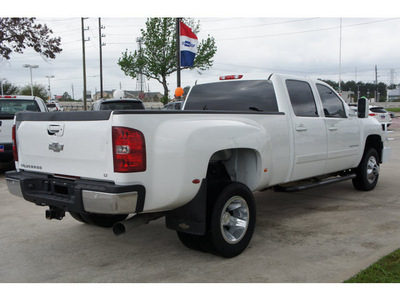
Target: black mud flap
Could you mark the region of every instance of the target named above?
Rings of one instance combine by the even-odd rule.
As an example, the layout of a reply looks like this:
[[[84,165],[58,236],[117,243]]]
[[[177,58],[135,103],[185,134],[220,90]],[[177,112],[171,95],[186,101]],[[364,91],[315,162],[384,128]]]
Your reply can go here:
[[[203,179],[199,190],[195,197],[188,203],[183,206],[171,211],[167,213],[166,218],[166,227],[173,230],[187,233],[197,235],[204,235],[206,231],[206,219],[207,185],[207,179]]]

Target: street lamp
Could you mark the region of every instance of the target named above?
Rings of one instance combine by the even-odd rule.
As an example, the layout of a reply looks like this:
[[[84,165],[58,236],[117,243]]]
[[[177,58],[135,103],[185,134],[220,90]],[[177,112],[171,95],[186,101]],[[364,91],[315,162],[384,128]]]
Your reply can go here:
[[[48,77],[49,87],[49,102],[51,99],[51,90],[50,83],[50,79],[56,77],[52,75],[50,76],[46,76],[47,79]]]
[[[1,89],[1,96],[3,96],[3,80],[6,80],[6,78],[2,78],[0,79]]]
[[[31,83],[31,94],[33,97],[33,87],[32,72],[32,68],[39,68],[39,66],[37,65],[24,64],[23,66],[24,68],[28,68],[30,69]]]

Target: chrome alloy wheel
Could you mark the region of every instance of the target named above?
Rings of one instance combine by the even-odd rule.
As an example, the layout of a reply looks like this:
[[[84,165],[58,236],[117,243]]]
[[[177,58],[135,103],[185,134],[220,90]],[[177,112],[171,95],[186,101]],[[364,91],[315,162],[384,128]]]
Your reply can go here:
[[[374,182],[379,174],[380,168],[379,164],[377,162],[376,158],[373,156],[371,156],[368,161],[367,166],[367,179],[370,184]]]
[[[234,196],[226,202],[221,214],[220,221],[221,232],[224,239],[227,243],[232,244],[236,244],[245,236],[249,222],[249,209],[246,201],[242,197],[238,196]]]

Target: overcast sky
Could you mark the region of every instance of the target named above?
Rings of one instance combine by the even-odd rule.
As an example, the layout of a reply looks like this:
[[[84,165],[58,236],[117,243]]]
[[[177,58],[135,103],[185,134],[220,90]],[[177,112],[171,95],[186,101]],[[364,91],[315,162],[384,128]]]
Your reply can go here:
[[[378,81],[400,83],[400,12],[391,1],[380,3],[381,10],[369,10],[366,14],[360,13],[368,4],[364,1],[362,6],[343,1],[336,2],[308,1],[300,1],[304,4],[325,6],[319,9],[309,10],[293,5],[291,10],[286,11],[284,6],[273,7],[264,5],[262,11],[255,9],[255,5],[225,12],[223,3],[232,3],[224,0],[216,6],[207,0],[202,2],[203,6],[210,5],[218,10],[177,10],[180,16],[191,17],[200,20],[201,30],[198,35],[199,41],[209,35],[215,38],[218,50],[211,69],[200,74],[194,70],[182,72],[182,86],[192,86],[197,79],[202,81],[217,80],[220,75],[239,74],[266,77],[271,73],[285,73],[339,81],[339,57],[341,48],[341,78],[345,81],[352,80],[371,82],[375,80],[375,64],[378,68]],[[33,69],[33,82],[48,86],[47,76],[55,76],[51,80],[51,94],[61,95],[65,92],[82,99],[83,83],[81,22],[80,16],[84,14],[91,17],[85,20],[85,27],[89,27],[84,36],[91,39],[86,44],[87,90],[93,93],[100,90],[99,45],[98,16],[102,16],[103,37],[103,82],[104,90],[119,89],[136,90],[137,81],[124,75],[117,63],[118,59],[126,49],[133,51],[138,47],[136,40],[140,35],[140,29],[145,27],[146,16],[173,16],[175,11],[168,6],[163,15],[163,4],[154,10],[148,5],[138,13],[138,1],[118,1],[114,7],[95,10],[90,6],[78,11],[79,2],[68,2],[70,6],[65,10],[65,3],[59,6],[58,2],[45,1],[41,7],[51,3],[51,9],[44,11],[36,5],[33,9],[23,10],[15,9],[0,15],[5,16],[37,16],[37,23],[45,23],[54,31],[54,35],[62,38],[61,48],[64,50],[53,60],[45,60],[33,51],[28,50],[23,54],[13,54],[10,60],[0,60],[0,76],[16,85],[23,86],[30,83],[30,71],[21,66],[25,64],[39,65],[39,69]],[[146,81],[146,87],[153,92],[163,92],[162,85],[154,80]],[[176,87],[176,74],[172,74],[169,78],[170,96]],[[348,8],[338,11],[337,7],[331,11],[328,5],[337,5]],[[250,4],[265,3],[257,1],[245,1]],[[342,32],[340,40],[340,22],[342,22]],[[182,2],[169,1],[171,5]]]

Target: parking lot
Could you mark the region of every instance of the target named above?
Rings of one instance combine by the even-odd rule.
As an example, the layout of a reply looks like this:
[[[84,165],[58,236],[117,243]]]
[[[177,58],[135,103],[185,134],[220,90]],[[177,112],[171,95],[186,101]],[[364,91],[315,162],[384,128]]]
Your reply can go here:
[[[248,249],[237,258],[227,259],[187,249],[179,241],[175,232],[165,228],[164,218],[135,229],[120,237],[114,237],[112,230],[87,225],[77,222],[69,214],[61,221],[45,220],[45,208],[36,206],[10,194],[7,189],[5,179],[6,166],[1,167],[0,178],[0,282],[156,282],[314,282],[342,282],[385,255],[400,247],[400,199],[398,193],[400,158],[400,126],[395,125],[391,135],[395,140],[391,142],[392,152],[391,161],[382,165],[380,178],[376,189],[370,192],[360,192],[355,190],[349,181],[296,193],[276,193],[271,190],[255,194],[258,207],[256,231]]]

